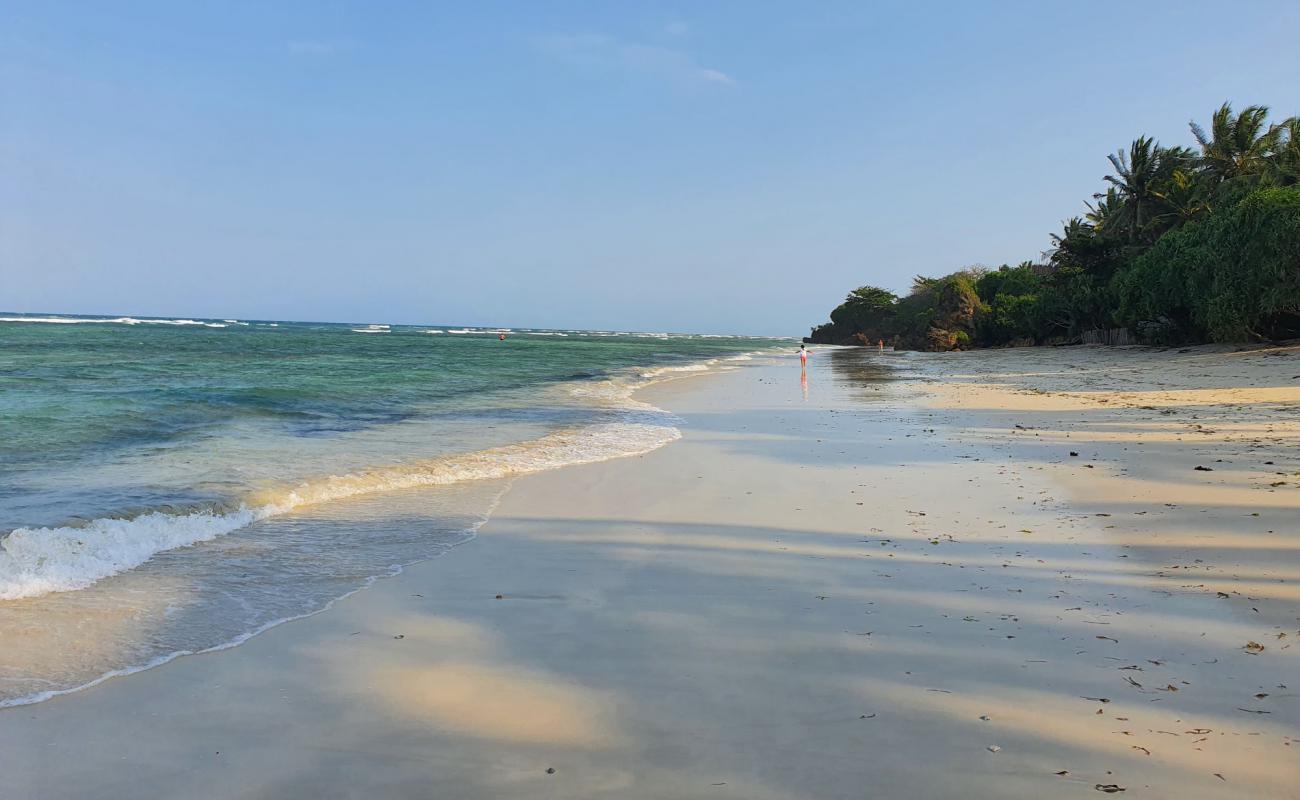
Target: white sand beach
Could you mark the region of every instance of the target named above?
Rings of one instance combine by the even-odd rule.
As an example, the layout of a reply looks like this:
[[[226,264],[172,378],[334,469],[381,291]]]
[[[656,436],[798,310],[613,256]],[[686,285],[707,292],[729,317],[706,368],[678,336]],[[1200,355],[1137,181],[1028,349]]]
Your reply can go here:
[[[1300,798],[1300,542],[1300,349],[1197,348],[1181,351],[1071,347],[928,355],[818,349],[802,387],[797,359],[684,376],[641,394],[682,417],[682,440],[645,455],[518,478],[476,539],[340,601],[323,614],[281,625],[231,650],[195,656],[34,705],[0,710],[0,798],[27,798],[944,798],[1143,797],[1147,798]],[[418,513],[418,491],[385,497]]]

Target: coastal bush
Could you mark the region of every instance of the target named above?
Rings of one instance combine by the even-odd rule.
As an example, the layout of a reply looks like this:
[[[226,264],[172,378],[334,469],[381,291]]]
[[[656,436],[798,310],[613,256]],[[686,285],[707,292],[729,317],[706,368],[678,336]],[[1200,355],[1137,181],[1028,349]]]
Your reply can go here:
[[[834,325],[850,334],[860,333],[868,339],[882,339],[893,333],[890,326],[898,299],[894,294],[880,288],[869,286],[862,286],[849,293],[844,302],[831,313],[831,320]]]
[[[915,279],[912,292],[897,303],[895,310],[895,334],[891,340],[898,349],[949,350],[968,345],[974,332],[975,316],[983,305],[973,284],[979,275],[967,269],[937,279],[921,277]]]
[[[1094,194],[1085,214],[1068,220],[1053,240],[1044,265],[1027,262],[994,270],[964,269],[939,278],[918,276],[906,297],[869,285],[853,291],[831,314],[831,321],[812,329],[811,341],[866,344],[885,339],[899,348],[937,350],[1054,342],[1114,340],[1106,331],[1127,326],[1140,340],[1164,342],[1240,341],[1300,335],[1300,116],[1270,126],[1266,106],[1250,106],[1237,113],[1226,103],[1213,114],[1208,129],[1190,123],[1197,148],[1167,147],[1145,136],[1107,157],[1111,170],[1103,179],[1106,191]]]
[[[1232,341],[1293,335],[1300,329],[1300,187],[1262,189],[1249,193],[1237,205],[1210,215],[1204,222],[1187,226],[1162,238],[1155,246],[1135,259],[1131,269],[1115,279],[1121,317],[1129,326],[1152,320],[1168,321],[1189,341]]]
[[[975,287],[981,301],[981,308],[975,317],[975,343],[980,346],[998,346],[1026,340],[1034,342],[1045,325],[1043,301],[1040,296],[1045,287],[1041,267],[1026,262],[1014,268],[1004,265],[997,270],[985,273],[976,280]]]
[[[982,346],[997,346],[1027,339],[1035,340],[1043,327],[1041,302],[1038,293],[1011,294],[998,292],[976,318],[976,342]]]

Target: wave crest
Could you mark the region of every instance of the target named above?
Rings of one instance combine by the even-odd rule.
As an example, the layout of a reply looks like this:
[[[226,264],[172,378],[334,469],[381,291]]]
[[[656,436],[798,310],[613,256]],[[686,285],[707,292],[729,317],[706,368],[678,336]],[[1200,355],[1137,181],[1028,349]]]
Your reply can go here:
[[[35,316],[7,316],[0,318],[0,322],[21,323],[65,324],[113,324],[134,325],[147,324],[185,326],[198,326],[212,328],[224,328],[231,324],[246,324],[235,321],[215,322],[187,319],[157,319],[128,317],[108,318],[68,317],[49,316],[45,317]]]
[[[671,424],[676,418],[654,407],[644,406],[631,421],[598,424],[554,432],[532,441],[307,481],[289,489],[255,494],[234,510],[202,509],[187,513],[154,512],[128,519],[101,518],[79,527],[16,528],[0,542],[0,600],[12,600],[81,589],[113,575],[138,567],[160,552],[208,541],[258,521],[302,507],[378,492],[510,477],[567,466],[642,454],[680,438],[680,431]]]

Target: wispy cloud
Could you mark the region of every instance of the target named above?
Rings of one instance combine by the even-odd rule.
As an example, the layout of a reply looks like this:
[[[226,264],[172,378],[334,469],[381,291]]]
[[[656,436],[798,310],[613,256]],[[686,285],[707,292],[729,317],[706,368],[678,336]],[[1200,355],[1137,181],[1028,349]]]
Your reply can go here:
[[[568,62],[585,66],[648,75],[685,83],[724,85],[735,85],[735,79],[726,72],[700,64],[691,55],[676,49],[621,40],[604,34],[571,34],[535,37],[535,43],[542,52]]]

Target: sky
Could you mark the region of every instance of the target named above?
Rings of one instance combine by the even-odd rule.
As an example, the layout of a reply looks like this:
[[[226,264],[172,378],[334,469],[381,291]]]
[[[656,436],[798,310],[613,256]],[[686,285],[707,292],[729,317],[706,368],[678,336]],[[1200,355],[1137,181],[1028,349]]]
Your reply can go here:
[[[803,335],[854,287],[869,283],[905,293],[914,276],[1039,258],[1063,220],[1080,213],[1110,168],[1104,157],[1144,133],[1166,144],[1192,144],[1187,121],[1205,121],[1221,103],[1270,105],[1276,119],[1300,113],[1300,3],[824,2],[571,3],[567,2],[0,2],[0,311]]]

